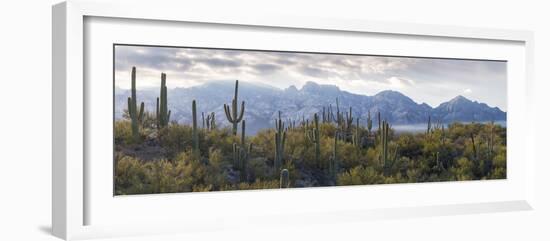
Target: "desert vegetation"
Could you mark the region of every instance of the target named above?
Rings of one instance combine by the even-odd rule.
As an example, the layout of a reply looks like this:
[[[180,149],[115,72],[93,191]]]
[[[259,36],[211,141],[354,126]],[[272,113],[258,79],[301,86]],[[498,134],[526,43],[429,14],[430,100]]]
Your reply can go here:
[[[194,100],[188,110],[192,113],[192,123],[186,124],[170,121],[169,99],[167,95],[165,74],[161,74],[161,85],[154,113],[145,110],[143,103],[138,104],[136,86],[136,70],[134,66],[131,77],[132,87],[123,119],[115,120],[114,127],[115,151],[114,159],[115,171],[115,195],[181,192],[191,192],[354,185],[500,179],[506,178],[506,128],[492,123],[458,123],[447,124],[433,123],[430,117],[425,131],[420,133],[395,132],[390,124],[377,112],[364,119],[354,116],[353,109],[340,106],[338,99],[311,116],[303,116],[300,120],[282,119],[280,110],[272,128],[261,130],[252,136],[246,136],[246,100],[239,100],[238,80],[235,84],[234,97],[224,106],[225,116],[219,117],[212,113],[197,113],[198,100]]]

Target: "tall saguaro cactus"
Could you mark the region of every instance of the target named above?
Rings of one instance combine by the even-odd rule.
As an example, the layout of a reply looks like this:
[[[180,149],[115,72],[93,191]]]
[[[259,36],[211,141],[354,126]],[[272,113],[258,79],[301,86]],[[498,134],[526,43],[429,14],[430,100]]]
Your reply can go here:
[[[241,103],[241,108],[240,113],[237,108],[238,106],[238,80],[236,80],[234,97],[232,101],[231,108],[228,104],[224,104],[224,109],[227,119],[233,126],[233,135],[237,135],[238,124],[243,118],[244,113],[245,109],[245,103],[243,100]]]
[[[358,116],[356,119],[356,125],[354,133],[352,135],[352,143],[356,148],[360,148],[361,146],[361,138],[359,122],[360,118]]]
[[[339,104],[339,100],[340,99],[336,98],[336,122],[338,127],[341,127],[343,123],[343,113],[340,112]]]
[[[332,155],[329,164],[329,174],[335,181],[337,176],[339,168],[338,148],[338,135],[335,134],[334,138],[334,142],[333,146]]]
[[[199,140],[197,123],[197,119],[196,102],[194,99],[192,102],[192,119],[193,117],[192,124],[192,133],[193,151],[197,154],[199,154]]]
[[[144,104],[145,103],[141,102],[139,111],[138,113],[137,106],[136,81],[136,67],[132,67],[131,78],[131,97],[128,97],[128,113],[130,117],[131,121],[132,134],[134,139],[134,140],[138,141],[139,139],[139,123],[141,123],[143,119],[144,111]]]
[[[168,103],[167,96],[166,77],[166,73],[161,73],[161,78],[160,97],[157,97],[156,102],[156,112],[157,128],[161,128],[167,126],[169,122],[171,112],[172,111],[168,110],[167,103]]]
[[[476,147],[475,136],[473,132],[471,132],[470,135],[470,137],[472,145],[473,156],[473,160],[477,161],[478,157],[478,155]]]
[[[367,124],[367,128],[369,136],[370,135],[372,128],[372,121],[370,111],[368,111]]]
[[[346,124],[345,128],[349,131],[350,130],[353,123],[354,118],[353,117],[352,112],[352,108],[350,105],[349,110],[349,114],[348,112],[345,116],[346,121],[345,125]]]
[[[382,131],[381,142],[382,150],[381,161],[383,165],[384,171],[384,175],[389,175],[391,169],[396,162],[397,160],[398,147],[395,148],[393,157],[392,159],[389,155],[389,149],[388,145],[389,141],[389,132],[390,128],[388,122],[384,120],[382,123]]]
[[[240,177],[241,181],[247,181],[248,175],[247,167],[248,163],[248,159],[250,155],[252,147],[252,143],[250,143],[245,147],[243,144],[242,146],[237,144],[238,143],[233,143],[233,155],[234,167],[240,171]]]
[[[319,119],[318,114],[314,114],[314,119],[313,123],[314,125],[313,129],[307,131],[306,137],[314,144],[315,150],[315,160],[316,164],[320,167],[320,138],[319,123],[318,125]]]
[[[248,177],[247,164],[248,166],[248,159],[250,155],[252,147],[252,143],[249,143],[247,147],[246,144],[246,137],[245,133],[246,123],[244,119],[242,122],[241,129],[242,127],[241,134],[241,143],[239,146],[237,143],[233,143],[233,154],[234,166],[238,169],[240,170],[241,181],[246,181]]]
[[[286,137],[286,133],[284,125],[285,125],[281,118],[281,113],[280,110],[278,114],[279,118],[275,120],[275,125],[276,129],[275,136],[275,152],[274,167],[277,172],[281,166],[282,166],[284,158],[284,149]]]
[[[488,155],[488,159],[491,160],[493,159],[494,147],[494,139],[495,141],[494,134],[494,121],[491,121],[489,127],[490,128],[489,132],[489,136],[487,142]]]
[[[378,125],[378,135],[381,136],[382,134],[381,119],[381,115],[379,111],[378,111],[377,115]]]
[[[382,162],[384,166],[385,166],[388,161],[388,152],[389,132],[389,125],[385,120],[383,121],[382,122],[381,136],[382,156]]]

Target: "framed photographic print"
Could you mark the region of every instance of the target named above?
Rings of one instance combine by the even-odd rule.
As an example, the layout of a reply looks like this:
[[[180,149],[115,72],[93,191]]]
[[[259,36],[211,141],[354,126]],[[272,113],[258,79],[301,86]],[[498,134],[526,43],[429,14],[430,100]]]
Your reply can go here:
[[[506,179],[506,61],[359,55],[347,54],[177,47],[114,44],[114,188],[114,195],[309,187]],[[227,76],[242,79],[232,81]]]
[[[400,217],[412,217],[531,209],[534,161],[529,115],[532,36],[531,32],[344,20],[270,16],[210,16],[203,11],[175,1],[160,6],[153,3],[135,3],[130,9],[122,2],[67,1],[53,7],[54,76],[53,101],[54,144],[53,152],[53,229],[56,236],[71,239],[222,229],[245,222],[251,225],[264,226],[280,220],[284,223],[316,223]]]

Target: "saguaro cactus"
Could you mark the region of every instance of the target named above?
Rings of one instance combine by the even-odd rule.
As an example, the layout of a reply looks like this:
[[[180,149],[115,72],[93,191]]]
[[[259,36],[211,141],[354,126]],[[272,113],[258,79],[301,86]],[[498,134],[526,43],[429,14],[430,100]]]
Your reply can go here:
[[[145,103],[141,102],[139,111],[138,113],[137,106],[136,81],[136,68],[132,66],[131,79],[131,97],[128,97],[128,113],[130,117],[131,121],[132,134],[134,139],[134,140],[138,141],[140,137],[139,136],[139,123],[141,123],[143,119],[144,111],[144,104]]]
[[[201,128],[204,129],[206,128],[206,121],[205,117],[204,112],[201,112],[202,124]]]
[[[478,157],[476,146],[475,140],[475,136],[473,132],[471,132],[470,135],[470,137],[472,145],[473,156],[473,160],[477,161]]]
[[[381,115],[379,111],[378,111],[377,115],[378,125],[378,135],[380,136],[382,135],[381,122]]]
[[[367,124],[367,128],[369,136],[370,135],[372,128],[372,121],[370,111],[368,111]]]
[[[238,79],[235,84],[235,90],[234,97],[232,101],[231,107],[228,106],[230,105],[224,104],[224,109],[227,119],[233,126],[233,135],[237,135],[238,124],[243,118],[244,113],[245,109],[245,103],[243,100],[241,104],[241,108],[240,113],[237,109],[238,105]]]
[[[388,147],[389,139],[389,132],[390,128],[388,122],[384,120],[382,123],[382,131],[381,142],[382,150],[381,161],[383,165],[385,175],[389,175],[391,169],[397,160],[398,147],[395,148],[393,157],[392,159],[389,155],[389,145]]]
[[[233,143],[233,155],[234,165],[240,172],[240,177],[241,181],[246,181],[248,177],[247,164],[248,166],[248,159],[251,152],[252,147],[252,143],[248,143],[247,147],[238,145],[237,143]]]
[[[280,173],[280,188],[289,188],[290,186],[289,175],[289,171],[286,169],[282,169]]]
[[[320,140],[319,123],[318,125],[319,120],[318,115],[314,113],[314,118],[313,125],[314,125],[313,129],[309,130],[306,131],[306,137],[314,144],[315,150],[315,161],[320,168]]]
[[[382,155],[382,162],[384,166],[385,166],[388,160],[388,151],[389,131],[389,125],[385,120],[383,121],[382,122],[381,137]]]
[[[335,134],[334,138],[334,142],[333,146],[332,155],[329,164],[329,174],[332,178],[336,180],[339,168],[338,148],[338,135]]]
[[[329,107],[327,109],[327,123],[331,123],[334,119],[335,122],[336,118],[334,116],[333,110],[332,108],[332,104],[329,104]]]
[[[242,123],[241,128],[242,126],[241,135],[241,143],[239,146],[237,143],[233,143],[233,154],[234,166],[240,171],[240,175],[241,181],[243,181],[247,180],[248,176],[247,166],[248,164],[248,159],[250,155],[252,147],[252,143],[250,143],[246,147],[245,130],[246,123],[243,119]]]
[[[350,130],[353,123],[354,118],[353,117],[352,112],[352,108],[350,105],[349,110],[349,114],[348,112],[345,116],[346,121],[345,125],[346,124],[345,128],[349,131]]]
[[[245,132],[246,130],[246,122],[247,121],[243,120],[241,126],[241,145],[245,146],[246,136]]]
[[[161,73],[161,78],[160,97],[157,97],[156,102],[156,112],[157,128],[160,128],[159,129],[168,125],[170,118],[171,111],[169,109],[168,111],[167,102],[168,104],[167,95],[166,79],[166,75],[165,73]]]
[[[274,167],[277,172],[282,165],[284,160],[284,149],[286,137],[286,133],[284,125],[285,125],[281,118],[281,113],[280,110],[278,114],[279,118],[275,120],[275,125],[276,129],[275,136],[275,151]]]
[[[356,148],[360,148],[361,146],[361,140],[360,129],[359,122],[360,118],[356,118],[356,126],[354,134],[352,136],[352,143]]]
[[[206,120],[206,129],[209,130],[214,130],[216,127],[215,118],[215,114],[213,111],[212,113],[207,115]]]
[[[216,124],[215,112],[212,112],[211,115],[210,122],[210,126],[212,130],[216,129],[217,125]]]
[[[487,143],[488,155],[488,159],[491,160],[493,159],[494,147],[494,121],[491,121],[489,126],[490,130],[490,131]]]
[[[433,170],[438,171],[436,172],[440,172],[444,170],[445,170],[445,169],[442,162],[439,159],[439,152],[436,152],[434,155],[435,163],[435,167],[434,165]]]
[[[427,135],[429,135],[431,131],[432,127],[431,129],[431,116],[429,116],[428,119],[426,134]]]
[[[196,101],[194,99],[192,102],[192,119],[193,117],[192,124],[192,133],[193,151],[198,154],[199,154],[199,139],[197,123],[197,122]]]

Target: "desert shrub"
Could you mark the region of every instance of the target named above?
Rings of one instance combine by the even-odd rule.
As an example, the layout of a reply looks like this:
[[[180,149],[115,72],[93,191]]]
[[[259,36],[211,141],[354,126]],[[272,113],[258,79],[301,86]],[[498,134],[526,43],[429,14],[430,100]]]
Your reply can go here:
[[[135,142],[134,141],[131,128],[131,123],[128,121],[120,120],[122,121],[115,121],[114,125],[114,140],[116,144],[121,145],[125,145],[132,144]]]
[[[140,161],[131,157],[125,156],[117,160],[116,159],[115,174],[115,191],[117,195],[130,194],[149,193],[153,192],[149,184],[149,177],[147,172]]]
[[[159,141],[161,146],[166,149],[168,155],[170,159],[174,157],[179,153],[183,151],[188,150],[192,148],[192,144],[191,137],[192,129],[190,126],[180,125],[176,125],[172,124],[162,128],[159,132]]]
[[[248,167],[249,173],[253,180],[258,179],[265,180],[273,177],[272,169],[267,163],[267,159],[263,157],[256,157],[249,159]]]
[[[206,153],[208,150],[208,148],[214,148],[218,149],[223,153],[232,153],[233,143],[241,144],[240,141],[240,135],[236,136],[232,134],[230,128],[218,128],[218,129],[207,131],[202,130],[199,132],[200,144],[200,148],[202,153]]]
[[[461,157],[457,162],[458,166],[453,168],[452,171],[455,176],[457,180],[472,180],[474,177],[474,171],[475,167],[474,163],[465,157]]]
[[[355,185],[376,184],[380,184],[385,182],[385,178],[382,174],[371,167],[358,166],[351,169],[338,175],[337,180],[337,185]]]
[[[287,131],[283,168],[289,169],[291,185],[304,186],[348,185],[465,180],[494,179],[506,178],[506,128],[484,124],[452,124],[445,128],[432,131],[429,135],[422,133],[411,134],[390,132],[389,151],[391,160],[394,156],[394,150],[397,149],[397,159],[390,167],[381,162],[382,147],[377,141],[368,147],[359,147],[352,145],[350,135],[343,140],[338,141],[338,162],[339,168],[336,178],[328,173],[329,162],[333,157],[335,124],[320,123],[320,159],[316,162],[314,144],[306,138],[303,127],[298,127]],[[255,136],[246,136],[246,143],[253,143],[247,164],[247,180],[241,180],[239,168],[233,166],[233,143],[241,144],[240,135],[234,136],[229,128],[220,128],[213,130],[199,129],[200,152],[193,152],[191,136],[192,128],[188,125],[173,123],[158,131],[151,122],[139,130],[145,141],[141,143],[133,143],[130,122],[126,120],[115,121],[115,189],[117,194],[184,192],[278,188],[280,171],[273,168],[275,133],[273,129],[260,130]],[[158,158],[151,162],[146,153],[152,150],[161,154]],[[493,152],[489,147],[489,139],[493,140]],[[474,135],[475,149],[470,139]]]
[[[341,167],[345,169],[347,169],[364,164],[366,164],[364,160],[361,156],[361,152],[353,144],[349,143],[339,143],[339,148],[338,150],[339,154],[339,158],[341,162]]]
[[[237,186],[237,190],[245,190],[264,189],[269,189],[280,188],[280,185],[279,180],[273,180],[263,181],[259,179],[252,183],[241,183]]]

